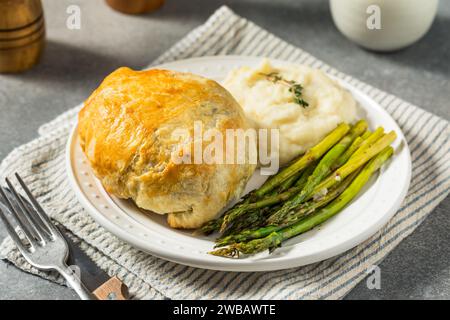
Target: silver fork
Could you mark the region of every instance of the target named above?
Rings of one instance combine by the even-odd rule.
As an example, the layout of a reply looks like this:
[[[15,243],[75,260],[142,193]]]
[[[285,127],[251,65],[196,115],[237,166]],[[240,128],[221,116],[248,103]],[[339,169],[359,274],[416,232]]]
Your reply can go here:
[[[8,189],[0,187],[0,194],[3,199],[3,204],[0,200],[0,217],[6,227],[9,234],[26,260],[32,265],[41,270],[56,270],[65,278],[70,287],[74,289],[81,299],[86,300],[94,300],[95,298],[83,284],[74,271],[66,263],[69,253],[69,249],[66,241],[58,229],[52,222],[35,198],[31,193],[19,175],[15,172],[15,176],[32,205],[26,204],[22,197],[16,190],[8,179],[5,179]],[[12,224],[8,221],[7,213],[13,216],[28,243],[22,241]]]

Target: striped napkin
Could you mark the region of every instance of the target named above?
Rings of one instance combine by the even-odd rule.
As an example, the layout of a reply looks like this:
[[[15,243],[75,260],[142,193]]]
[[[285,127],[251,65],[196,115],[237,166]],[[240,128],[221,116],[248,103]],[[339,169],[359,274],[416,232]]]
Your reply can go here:
[[[336,70],[303,51],[287,43],[234,13],[226,7],[222,7],[210,17],[206,23],[191,32],[183,39],[155,61],[152,65],[196,56],[233,54],[240,55],[266,56],[304,64],[321,69],[352,84],[373,98],[395,118],[405,134],[411,150],[413,162],[412,183],[408,194],[402,206],[392,220],[370,239],[341,255],[312,265],[280,271],[251,273],[221,272],[199,269],[171,263],[141,252],[118,239],[94,222],[78,202],[67,181],[64,160],[64,151],[69,132],[76,120],[77,108],[71,110],[41,127],[37,139],[14,150],[1,164],[0,171],[4,177],[18,171],[50,213],[53,219],[64,225],[79,240],[82,247],[97,264],[111,275],[116,274],[128,285],[135,299],[340,299],[365,277],[369,268],[377,264],[421,223],[432,210],[448,195],[450,188],[449,122]],[[62,283],[62,279],[52,273],[43,273],[29,266],[19,254],[8,237],[1,246],[0,251],[4,257],[21,269]]]

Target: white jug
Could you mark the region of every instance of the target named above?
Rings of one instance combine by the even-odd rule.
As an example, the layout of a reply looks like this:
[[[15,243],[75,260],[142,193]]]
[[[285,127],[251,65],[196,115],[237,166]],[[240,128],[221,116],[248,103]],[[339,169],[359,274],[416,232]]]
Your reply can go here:
[[[408,46],[420,39],[429,29],[436,15],[439,0],[330,0],[330,8],[333,19],[336,26],[347,38],[368,49],[379,51],[391,51],[400,49]]]

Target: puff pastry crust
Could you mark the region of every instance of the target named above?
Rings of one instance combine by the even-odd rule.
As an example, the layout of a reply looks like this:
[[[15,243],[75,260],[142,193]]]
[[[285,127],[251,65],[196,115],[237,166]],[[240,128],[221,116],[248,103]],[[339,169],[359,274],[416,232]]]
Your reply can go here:
[[[201,121],[204,130],[215,128],[224,134],[226,129],[249,128],[248,123],[240,107],[231,95],[216,82],[193,74],[154,69],[146,71],[136,71],[123,67],[110,74],[85,102],[84,106],[79,113],[78,132],[82,148],[96,175],[108,192],[121,198],[132,199],[138,207],[160,214],[168,214],[167,219],[169,226],[176,228],[196,228],[215,217],[220,210],[233,198],[239,196],[255,168],[253,164],[178,164],[173,161],[172,152],[186,143],[193,144],[192,140],[175,139],[173,133],[175,129],[193,130],[194,121]]]

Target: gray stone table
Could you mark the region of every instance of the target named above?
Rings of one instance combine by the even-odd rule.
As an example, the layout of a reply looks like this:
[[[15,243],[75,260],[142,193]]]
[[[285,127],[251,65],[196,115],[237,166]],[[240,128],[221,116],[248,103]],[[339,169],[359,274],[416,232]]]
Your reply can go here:
[[[345,72],[414,103],[446,119],[450,119],[450,38],[450,1],[441,1],[438,16],[430,31],[420,42],[405,50],[388,54],[380,54],[364,51],[347,40],[336,30],[331,20],[327,0],[302,0],[242,0],[228,1],[206,0],[168,0],[164,8],[152,14],[140,16],[129,16],[112,11],[102,0],[44,0],[47,29],[47,50],[40,64],[27,73],[15,75],[0,75],[0,159],[15,147],[35,137],[37,128],[57,115],[81,102],[98,85],[102,78],[117,67],[126,65],[137,69],[145,66],[193,28],[199,25],[222,4],[227,4],[239,14],[248,18],[286,40],[306,50],[337,68]],[[450,216],[450,198],[446,198],[412,235],[403,241],[381,264],[382,285],[380,290],[369,290],[363,281],[348,295],[347,299],[450,299]],[[20,271],[0,261],[0,299],[73,299],[77,297],[70,290]],[[72,4],[80,5],[81,11],[81,30],[70,30],[66,27],[67,7]],[[0,238],[7,236],[4,228],[0,226]]]

